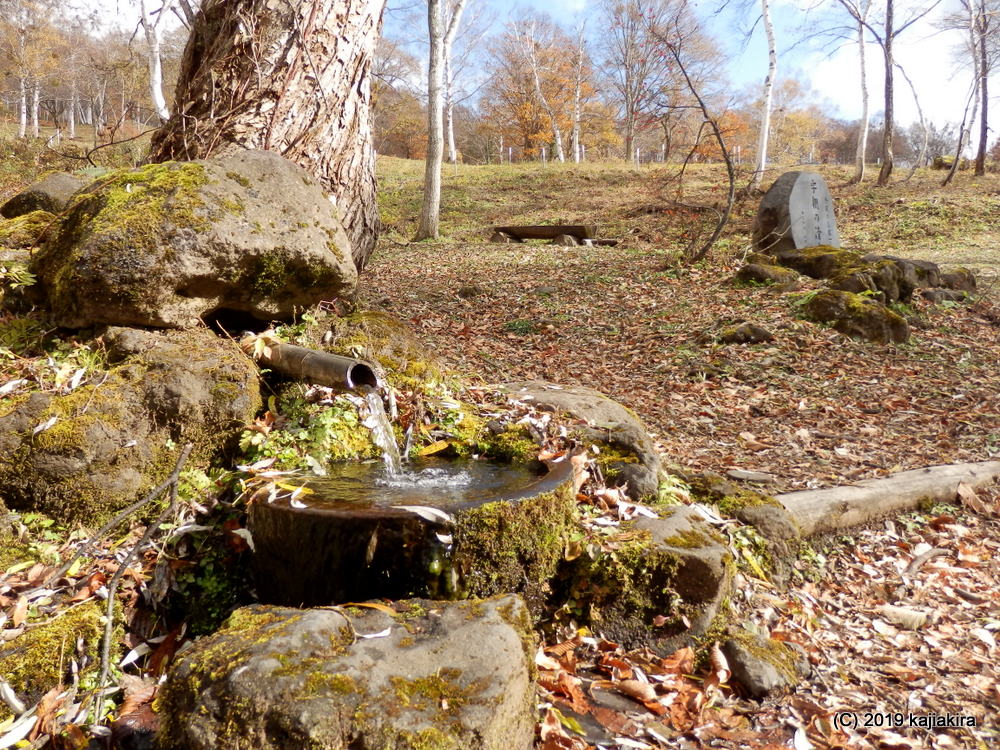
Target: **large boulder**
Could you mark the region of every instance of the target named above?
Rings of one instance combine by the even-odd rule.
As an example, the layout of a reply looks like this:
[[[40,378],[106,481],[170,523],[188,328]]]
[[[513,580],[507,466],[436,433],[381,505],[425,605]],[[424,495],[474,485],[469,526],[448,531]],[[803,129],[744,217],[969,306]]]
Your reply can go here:
[[[528,381],[504,384],[497,387],[512,399],[528,402],[542,409],[559,413],[571,418],[570,434],[584,444],[598,446],[597,462],[609,482],[624,485],[631,496],[638,499],[655,495],[658,487],[661,462],[652,440],[638,416],[624,406],[593,389],[576,386],[562,386],[540,381]]]
[[[509,596],[483,601],[446,603],[423,600],[395,601],[396,615],[388,614],[388,607],[299,610],[256,605],[234,612],[226,628],[200,641],[184,653],[169,674],[158,699],[162,720],[158,746],[164,750],[261,750],[371,748],[393,748],[397,750],[528,750],[534,744],[535,700],[533,679],[534,639],[526,609],[517,597]]]
[[[0,216],[12,218],[31,213],[39,210],[54,214],[61,212],[66,206],[76,192],[88,184],[89,180],[85,177],[61,172],[54,172],[42,178],[4,203],[0,208]]]
[[[203,330],[161,333],[113,328],[104,335],[109,362],[105,372],[95,372],[69,393],[37,391],[5,398],[0,405],[0,499],[12,509],[35,509],[65,521],[94,522],[128,505],[171,473],[182,443],[193,441],[195,460],[204,460],[222,450],[254,417],[261,404],[256,369],[235,344]]]
[[[725,542],[695,509],[681,506],[662,510],[659,518],[641,518],[623,528],[621,543],[612,538],[613,551],[599,551],[576,558],[569,567],[566,599],[571,609],[580,611],[593,630],[629,648],[646,647],[665,656],[708,630],[725,598],[731,594],[732,558]]]
[[[271,152],[248,151],[216,159],[151,165],[107,175],[79,192],[32,262],[57,324],[75,329],[98,324],[185,328],[197,326],[203,320],[241,314],[262,320],[289,319],[295,311],[320,301],[353,295],[357,276],[349,243],[333,207],[318,183],[299,167]]]
[[[830,325],[836,330],[850,337],[878,343],[902,343],[909,339],[909,326],[904,318],[874,300],[850,292],[826,289],[815,292],[803,305],[804,314],[811,320]]]

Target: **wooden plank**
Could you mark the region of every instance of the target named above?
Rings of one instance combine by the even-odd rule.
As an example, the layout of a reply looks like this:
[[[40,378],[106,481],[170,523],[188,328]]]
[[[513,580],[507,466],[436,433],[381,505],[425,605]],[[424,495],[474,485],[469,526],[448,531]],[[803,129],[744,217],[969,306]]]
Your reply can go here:
[[[519,240],[532,239],[553,239],[564,234],[572,235],[579,240],[596,238],[598,228],[594,225],[525,225],[523,226],[501,226],[493,227],[494,231],[504,232]]]

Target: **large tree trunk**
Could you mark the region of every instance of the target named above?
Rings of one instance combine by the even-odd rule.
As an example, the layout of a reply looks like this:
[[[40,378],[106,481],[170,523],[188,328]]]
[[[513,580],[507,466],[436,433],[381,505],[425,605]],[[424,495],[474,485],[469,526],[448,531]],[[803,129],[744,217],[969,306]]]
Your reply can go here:
[[[18,137],[23,140],[27,135],[27,87],[26,80],[23,76],[19,78],[19,118]]]
[[[247,149],[273,150],[306,168],[332,195],[352,243],[355,263],[362,270],[375,245],[379,219],[375,197],[375,163],[371,132],[369,74],[385,0],[206,0],[194,23],[182,62],[172,117],[153,137],[151,160],[156,161],[197,159]]]

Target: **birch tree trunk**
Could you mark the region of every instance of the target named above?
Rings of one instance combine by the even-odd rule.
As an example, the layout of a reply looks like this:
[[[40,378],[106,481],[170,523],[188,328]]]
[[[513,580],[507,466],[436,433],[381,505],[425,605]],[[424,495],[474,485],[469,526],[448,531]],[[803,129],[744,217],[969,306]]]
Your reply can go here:
[[[75,77],[71,79],[70,88],[70,98],[68,108],[67,122],[68,138],[72,140],[76,138],[76,112],[78,95],[77,92],[77,85]]]
[[[444,92],[445,101],[444,110],[447,131],[448,161],[452,163],[457,163],[457,153],[454,136],[454,103],[452,53],[454,43],[460,23],[466,0],[455,0],[454,4],[449,7],[445,23],[442,53]]]
[[[886,0],[886,11],[885,32],[882,45],[885,71],[884,80],[884,122],[882,144],[882,163],[876,185],[880,187],[888,186],[893,169],[894,101],[893,81],[894,63],[893,57],[894,23],[894,0]]]
[[[141,0],[140,5],[141,14],[140,18],[147,44],[147,53],[149,85],[151,100],[161,123],[168,121],[170,115],[163,92],[161,50],[163,31],[163,21],[173,4],[173,0],[164,0],[155,18],[150,10],[146,0]]]
[[[32,88],[31,123],[32,138],[40,138],[39,118],[40,96],[40,84],[38,80],[34,80]]]
[[[371,100],[369,74],[385,0],[206,0],[195,19],[182,61],[172,117],[152,138],[151,160],[196,159],[248,149],[272,150],[299,164],[318,179],[336,205],[352,243],[353,255],[359,270],[363,268],[375,244],[379,224],[375,196],[375,163],[369,112]]]
[[[26,80],[23,76],[19,78],[19,122],[18,137],[23,140],[27,135],[27,84]]]
[[[534,31],[534,24],[529,24],[523,35],[522,40],[526,56],[532,73],[535,92],[541,106],[550,120],[555,150],[555,156],[560,163],[565,161],[562,133],[554,111],[545,96],[541,86],[538,57],[535,50]]]
[[[850,183],[862,183],[866,170],[866,158],[869,127],[869,99],[867,82],[864,15],[861,19],[858,23],[858,43],[860,66],[860,84],[862,104],[862,111],[855,159],[856,165],[856,171]],[[867,2],[864,6],[864,14],[866,15],[871,2]]]
[[[457,151],[455,143],[454,126],[454,115],[453,84],[450,49],[443,57],[444,105],[444,124],[447,152],[447,161],[454,165],[457,161]]]
[[[577,50],[575,69],[574,104],[572,120],[571,146],[574,163],[579,163],[581,159],[580,147],[582,108],[581,100],[583,79],[585,46],[584,37],[584,23],[581,24],[578,31]]]
[[[413,240],[436,239],[439,235],[439,226],[441,179],[441,168],[443,153],[442,93],[444,42],[444,26],[442,15],[441,0],[428,0],[428,23],[430,50],[428,72],[428,136],[422,204],[418,228]]]
[[[979,68],[980,118],[980,138],[975,163],[974,176],[981,176],[985,175],[985,162],[987,150],[988,132],[988,80],[990,69],[990,61],[987,40],[989,33],[989,26],[996,22],[996,18],[987,12],[985,0],[979,0],[977,11],[977,18],[976,29],[978,37]]]
[[[774,81],[776,73],[777,57],[775,37],[768,0],[761,0],[762,18],[768,44],[768,72],[764,84],[763,101],[761,111],[761,121],[754,175],[751,184],[752,189],[759,189],[767,164],[770,123]]]

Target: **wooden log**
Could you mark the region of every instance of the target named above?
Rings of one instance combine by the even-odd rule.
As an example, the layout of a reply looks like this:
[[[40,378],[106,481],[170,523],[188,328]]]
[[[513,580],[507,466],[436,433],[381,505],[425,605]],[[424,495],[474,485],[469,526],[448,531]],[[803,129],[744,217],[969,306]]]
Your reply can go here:
[[[1000,461],[991,461],[937,466],[901,472],[884,478],[864,480],[854,485],[815,490],[798,491],[779,495],[774,498],[780,502],[797,523],[803,536],[832,531],[864,523],[889,513],[916,508],[924,499],[936,502],[951,502],[955,500],[960,481],[974,488],[991,483],[1000,475]]]
[[[574,236],[578,241],[595,238],[597,234],[597,227],[593,225],[523,225],[519,226],[503,226],[493,227],[493,231],[507,234],[519,241],[527,239],[546,239],[551,240],[565,234]]]

